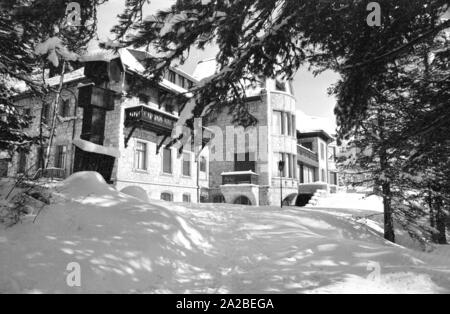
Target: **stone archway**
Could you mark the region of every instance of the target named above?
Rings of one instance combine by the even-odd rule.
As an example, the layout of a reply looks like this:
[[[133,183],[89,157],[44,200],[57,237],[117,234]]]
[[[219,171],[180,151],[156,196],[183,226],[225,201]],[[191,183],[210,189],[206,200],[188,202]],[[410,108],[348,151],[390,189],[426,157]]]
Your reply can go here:
[[[283,199],[283,206],[295,206],[297,197],[299,195],[296,193],[292,193]]]
[[[240,195],[234,200],[233,204],[235,204],[251,206],[252,204],[251,200],[246,196],[244,195]]]

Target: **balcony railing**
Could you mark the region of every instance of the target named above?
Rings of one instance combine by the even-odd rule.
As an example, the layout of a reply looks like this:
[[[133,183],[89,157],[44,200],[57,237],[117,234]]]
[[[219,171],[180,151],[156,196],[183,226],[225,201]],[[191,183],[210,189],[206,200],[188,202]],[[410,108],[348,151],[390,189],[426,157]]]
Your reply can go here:
[[[313,152],[306,148],[300,145],[297,145],[297,153],[299,157],[301,156],[308,159],[312,161],[318,162],[319,161],[319,157],[317,153]]]
[[[259,183],[259,177],[256,173],[250,172],[231,172],[229,173],[222,173],[222,184],[225,185],[230,185],[249,184],[258,185]]]
[[[157,133],[162,135],[166,135],[170,136],[174,128],[177,121],[177,118],[164,113],[146,106],[137,106],[125,110],[125,122],[126,126],[130,126],[136,123],[140,123],[143,128]]]

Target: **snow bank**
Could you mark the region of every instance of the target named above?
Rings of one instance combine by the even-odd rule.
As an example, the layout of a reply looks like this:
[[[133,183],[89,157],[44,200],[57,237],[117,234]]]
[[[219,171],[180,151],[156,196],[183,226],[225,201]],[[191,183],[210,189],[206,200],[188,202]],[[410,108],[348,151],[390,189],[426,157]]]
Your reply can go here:
[[[109,195],[113,196],[118,193],[118,192],[107,184],[104,179],[99,173],[95,172],[79,172],[72,175],[61,183],[56,186],[57,191],[62,192],[67,196],[73,198],[77,198],[81,196],[98,195]]]
[[[349,211],[353,211],[355,210],[360,211],[379,212],[383,212],[382,198],[374,195],[368,197],[363,194],[357,193],[336,193],[332,194],[329,194],[329,197],[321,198],[318,204],[315,208],[322,208],[339,209]]]
[[[43,210],[35,224],[28,222],[0,231],[0,292],[51,293],[291,293],[352,292],[363,293],[394,292],[410,293],[421,292],[450,292],[449,256],[417,252],[386,242],[378,231],[357,221],[351,213],[313,209],[257,207],[223,204],[181,204],[161,202],[146,203],[111,189],[98,174],[86,172],[74,175],[56,187],[55,194],[60,193],[59,201]],[[77,262],[81,268],[81,287],[70,287],[66,284],[67,264]]]
[[[144,202],[148,202],[150,201],[146,191],[143,188],[135,186],[128,186],[130,187],[126,187],[120,191],[120,192],[133,197],[134,197]]]

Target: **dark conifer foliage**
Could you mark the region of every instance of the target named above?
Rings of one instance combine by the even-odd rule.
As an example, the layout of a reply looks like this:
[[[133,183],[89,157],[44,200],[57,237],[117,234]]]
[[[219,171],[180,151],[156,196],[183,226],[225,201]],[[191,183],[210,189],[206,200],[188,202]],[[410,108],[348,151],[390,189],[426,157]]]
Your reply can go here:
[[[65,45],[75,52],[81,52],[95,35],[96,31],[96,14],[97,6],[106,1],[100,0],[78,0],[82,8],[81,13],[81,27],[67,27],[66,18],[66,10],[69,0],[35,0],[31,1],[13,0],[3,0],[0,7],[0,114],[2,118],[0,122],[0,149],[12,152],[17,149],[26,149],[37,141],[22,130],[27,127],[30,117],[25,116],[23,112],[14,106],[13,97],[19,92],[15,87],[20,86],[22,92],[25,87],[37,96],[41,96],[49,92],[49,91],[36,76],[36,72],[45,68],[51,68],[50,64],[42,63],[42,59],[34,54],[35,45],[52,37],[57,37],[63,39]],[[76,63],[71,64],[76,67]]]
[[[385,238],[395,242],[394,215],[402,223],[416,226],[423,225],[422,219],[431,210],[431,229],[437,227],[436,234],[442,234],[436,221],[442,221],[448,204],[448,197],[444,195],[449,186],[446,174],[448,167],[448,128],[450,124],[449,105],[448,31],[450,20],[442,17],[450,8],[447,0],[381,0],[381,25],[375,28],[367,23],[369,1],[263,0],[211,1],[179,0],[170,9],[160,12],[155,17],[143,18],[141,12],[144,0],[127,0],[125,11],[114,31],[123,44],[149,48],[156,56],[148,61],[148,73],[150,78],[158,80],[173,62],[184,62],[193,46],[201,49],[212,43],[219,47],[217,74],[201,82],[195,91],[197,100],[191,116],[213,116],[215,112],[228,108],[236,123],[247,126],[257,122],[247,111],[244,99],[246,87],[255,83],[259,76],[292,78],[301,65],[309,65],[317,73],[332,69],[342,77],[330,91],[338,99],[335,111],[338,123],[338,137],[358,149],[352,160],[345,162],[366,174],[363,181],[369,181],[383,198],[385,207]]]

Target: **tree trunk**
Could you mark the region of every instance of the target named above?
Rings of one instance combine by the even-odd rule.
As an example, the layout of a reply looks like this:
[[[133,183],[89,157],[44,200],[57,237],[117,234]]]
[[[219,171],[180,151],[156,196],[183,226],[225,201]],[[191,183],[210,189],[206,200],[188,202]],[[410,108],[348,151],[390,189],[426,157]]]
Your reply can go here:
[[[430,225],[431,228],[435,228],[436,224],[435,220],[435,216],[434,212],[433,203],[432,191],[430,187],[428,189],[428,196],[426,197],[426,201],[428,205],[429,209]]]
[[[384,214],[384,238],[389,241],[395,243],[394,218],[393,219],[392,199],[391,184],[386,178],[382,180],[377,179],[377,184],[381,186],[383,198]],[[389,170],[390,166],[388,159],[387,149],[384,146],[380,148],[380,168],[381,172],[385,175],[387,170]],[[378,114],[379,138],[385,141],[384,129],[385,125],[383,116],[381,111],[379,111]]]
[[[391,191],[390,184],[386,182],[382,184],[383,194],[384,217],[384,238],[389,241],[395,243],[394,221],[393,216],[393,212],[391,204]]]
[[[433,239],[435,243],[440,244],[447,244],[446,233],[446,218],[447,218],[443,208],[443,204],[442,199],[438,198],[435,203],[435,219],[437,232],[435,235],[434,239]]]
[[[64,82],[64,77],[66,65],[66,61],[63,61],[61,73],[59,86],[56,95],[53,108],[54,108],[52,119],[51,129],[50,130],[50,136],[48,145],[45,158],[45,162],[44,169],[47,169],[49,165],[50,160],[50,156],[53,143],[54,135],[55,137],[56,122],[57,118],[60,99],[63,86]]]

